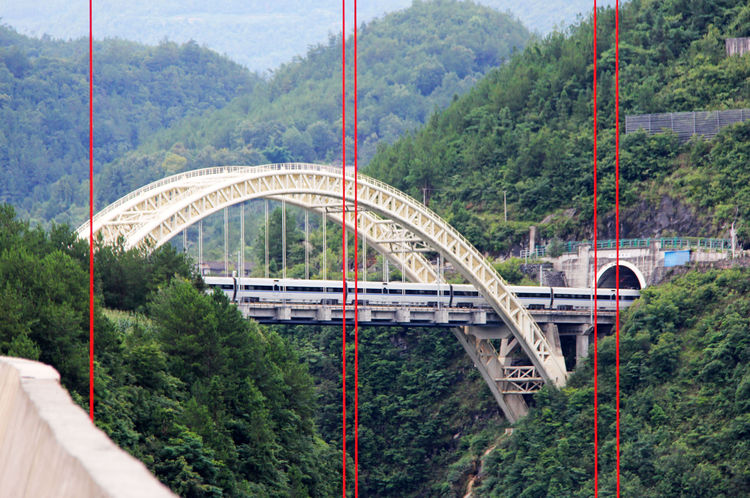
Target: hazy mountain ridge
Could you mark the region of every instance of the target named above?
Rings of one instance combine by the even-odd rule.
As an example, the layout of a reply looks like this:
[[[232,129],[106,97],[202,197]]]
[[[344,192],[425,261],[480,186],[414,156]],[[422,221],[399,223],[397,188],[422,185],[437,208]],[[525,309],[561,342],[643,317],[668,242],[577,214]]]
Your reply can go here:
[[[226,164],[258,164],[264,162],[307,161],[336,162],[341,158],[341,38],[311,48],[307,55],[281,67],[262,89],[238,98],[223,109],[190,119],[155,134],[153,140],[109,165],[102,174],[105,196],[104,201],[110,201],[134,188],[172,172]],[[485,72],[499,65],[527,41],[529,34],[519,23],[486,7],[451,0],[420,3],[363,26],[359,36],[358,124],[360,165],[366,163],[380,144],[392,141],[405,131],[419,127],[434,110],[448,104],[455,94],[467,91]],[[353,158],[353,39],[347,39],[347,139],[348,157]]]
[[[308,48],[324,41],[330,34],[341,32],[341,4],[336,2],[314,3],[292,0],[273,2],[257,1],[219,0],[210,4],[197,0],[182,2],[172,0],[156,2],[109,0],[94,3],[94,36],[99,39],[116,37],[155,45],[165,39],[180,43],[194,40],[258,72],[273,71],[281,64],[305,53]],[[88,12],[86,3],[72,4],[64,0],[40,0],[31,4],[21,2],[9,3],[0,10],[0,22],[8,23],[24,34],[39,37],[46,34],[55,38],[69,39],[88,36]],[[574,23],[578,14],[590,12],[593,4],[590,0],[531,0],[521,3],[508,0],[483,0],[478,3],[515,15],[532,31],[546,34],[556,27],[563,27]],[[365,22],[411,5],[412,0],[385,0],[378,2],[367,2],[358,4],[358,21]],[[353,5],[349,1],[347,25],[353,27]],[[614,0],[602,0],[599,5],[614,4]]]

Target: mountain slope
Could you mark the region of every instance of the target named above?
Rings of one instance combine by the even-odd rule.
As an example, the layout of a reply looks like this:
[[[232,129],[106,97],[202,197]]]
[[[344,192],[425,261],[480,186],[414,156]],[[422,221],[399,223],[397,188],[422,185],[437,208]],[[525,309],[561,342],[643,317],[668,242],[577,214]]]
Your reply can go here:
[[[74,203],[79,206],[73,211],[82,217],[87,187],[82,183],[88,176],[88,50],[86,41],[60,42],[27,38],[6,27],[0,27],[0,166],[4,180],[0,186],[0,201],[9,201],[37,219],[69,220],[70,213],[60,215]],[[94,145],[95,171],[139,144],[158,130],[185,117],[221,107],[238,95],[252,91],[261,80],[236,64],[192,43],[179,46],[169,42],[150,48],[130,42],[112,40],[95,44]]]
[[[431,119],[425,127],[377,154],[366,171],[416,196],[429,192],[432,206],[450,219],[461,219],[465,230],[478,234],[471,240],[486,252],[501,253],[522,242],[527,225],[539,224],[543,238],[589,238],[591,234],[593,177],[592,88],[592,22],[587,19],[567,35],[553,34],[529,47],[503,67],[489,74],[471,92]],[[750,7],[741,1],[707,0],[696,2],[657,2],[635,1],[623,5],[621,17],[621,121],[626,114],[750,107],[750,88],[745,84],[750,74],[750,57],[725,57],[723,37],[746,35]],[[675,187],[688,176],[698,183],[707,177],[704,155],[724,140],[740,155],[731,160],[735,171],[722,169],[714,180],[719,186],[711,201],[730,205],[735,193],[719,187],[737,175],[745,179],[747,151],[741,144],[743,132],[735,129],[724,131],[724,138],[710,144],[694,143],[683,146],[671,135],[647,137],[640,133],[621,137],[621,205],[647,218],[628,226],[624,238],[674,233],[679,227],[654,220],[662,199],[671,196],[676,204],[685,203],[692,222],[681,228],[680,235],[723,235],[736,213],[707,206],[706,197],[696,192],[697,199],[686,197],[684,189],[670,188],[650,198],[645,194],[666,185]],[[598,40],[599,174],[601,237],[613,236],[614,173],[614,13],[611,9],[600,12]],[[503,191],[507,192],[509,216],[516,224],[503,224]],[[750,215],[750,202],[740,201],[739,217]],[[745,223],[741,231],[746,239],[749,232]]]
[[[229,57],[254,71],[266,72],[290,61],[341,28],[341,4],[333,2],[314,2],[295,0],[284,0],[271,3],[262,1],[217,0],[213,2],[163,0],[157,3],[140,0],[111,0],[94,3],[94,35],[97,39],[120,38],[154,45],[166,38],[179,43],[193,40]],[[3,20],[25,34],[39,37],[45,34],[57,38],[67,39],[88,36],[87,3],[73,4],[64,0],[38,0],[32,5],[22,2],[10,2],[2,9]],[[521,3],[508,0],[485,0],[478,3],[503,11],[508,11],[520,19],[532,32],[549,33],[554,26],[566,26],[574,22],[578,13],[590,11],[591,0],[532,0]],[[363,2],[358,5],[358,22],[369,22],[376,17],[411,6],[412,0],[382,0],[378,2]],[[353,6],[350,1],[347,5],[349,30],[353,25]],[[600,5],[613,4],[614,0],[600,0]]]
[[[640,300],[625,314],[620,341],[621,403],[621,490],[623,496],[655,497],[674,496],[746,496],[750,491],[750,451],[747,444],[750,429],[750,341],[746,332],[750,326],[750,271],[746,268],[688,274],[662,286],[645,290]],[[536,407],[516,427],[511,437],[503,440],[484,462],[485,477],[477,496],[593,496],[593,369],[590,358],[562,391],[545,390],[536,396]],[[615,337],[607,337],[599,343],[599,429],[600,495],[615,495]]]
[[[179,496],[222,496],[245,497],[272,496],[336,496],[340,485],[337,473],[341,453],[322,440],[313,420],[317,409],[312,380],[296,354],[278,335],[244,319],[238,309],[221,293],[209,295],[197,287],[201,282],[187,259],[168,245],[149,253],[112,247],[100,248],[96,252],[95,363],[95,422],[121,447],[138,458]],[[45,231],[17,219],[11,206],[0,203],[0,309],[4,317],[0,324],[0,354],[25,357],[49,363],[61,373],[61,382],[80,405],[89,405],[87,244],[64,226]]]
[[[113,163],[102,177],[103,201],[110,201],[131,189],[175,171],[225,164],[256,164],[264,162],[307,161],[337,162],[341,159],[341,39],[331,38],[328,44],[312,47],[305,57],[283,66],[276,71],[264,91],[241,97],[222,110],[183,122],[156,135],[151,142]],[[422,124],[435,109],[448,105],[454,94],[465,92],[486,72],[504,62],[530,35],[518,22],[489,8],[453,0],[416,2],[410,9],[391,14],[361,27],[358,39],[358,133],[360,162],[365,164],[379,144],[391,142],[404,132]],[[353,38],[348,37],[347,105],[348,161],[353,157]],[[165,155],[178,161],[175,170],[165,164]]]

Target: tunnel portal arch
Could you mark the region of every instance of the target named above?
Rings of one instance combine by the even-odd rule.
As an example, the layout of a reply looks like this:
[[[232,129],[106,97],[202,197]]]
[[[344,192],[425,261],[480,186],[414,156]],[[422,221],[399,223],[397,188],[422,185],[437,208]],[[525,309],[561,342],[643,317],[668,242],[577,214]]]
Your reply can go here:
[[[646,287],[646,278],[637,266],[629,262],[620,260],[619,264],[620,268],[620,289],[634,289],[639,290]],[[616,279],[617,263],[612,262],[605,265],[598,271],[596,280],[598,288],[616,288]]]

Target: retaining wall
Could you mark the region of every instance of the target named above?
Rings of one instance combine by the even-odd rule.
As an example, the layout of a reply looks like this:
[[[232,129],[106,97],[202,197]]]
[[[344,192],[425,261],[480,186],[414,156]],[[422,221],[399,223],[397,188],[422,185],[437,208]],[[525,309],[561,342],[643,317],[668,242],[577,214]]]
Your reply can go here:
[[[106,497],[126,498],[145,497],[174,497],[170,490],[158,481],[142,463],[119,448],[100,430],[91,423],[86,412],[73,402],[67,391],[61,387],[59,373],[49,365],[18,358],[0,357],[0,497],[59,497],[63,498]]]

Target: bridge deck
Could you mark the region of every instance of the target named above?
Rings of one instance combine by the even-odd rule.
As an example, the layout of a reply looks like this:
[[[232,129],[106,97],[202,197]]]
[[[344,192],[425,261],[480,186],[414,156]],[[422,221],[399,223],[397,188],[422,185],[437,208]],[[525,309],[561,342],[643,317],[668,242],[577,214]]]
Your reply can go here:
[[[492,308],[469,308],[418,306],[384,306],[360,305],[358,311],[358,321],[360,325],[386,326],[454,327],[459,326],[472,326],[492,328],[505,327],[504,322]],[[302,304],[296,303],[241,303],[237,305],[244,316],[265,324],[297,324],[338,325],[342,323],[343,310],[341,305]],[[592,313],[588,310],[529,310],[537,323],[574,324],[592,324]],[[615,313],[601,310],[597,313],[600,326],[614,324]],[[354,323],[354,306],[349,304],[346,308],[346,318],[348,323]]]

